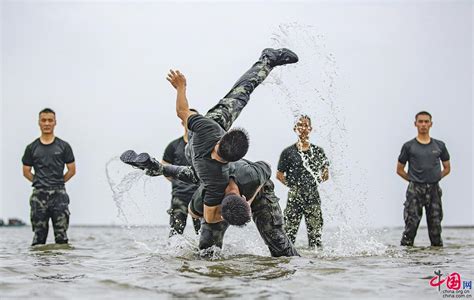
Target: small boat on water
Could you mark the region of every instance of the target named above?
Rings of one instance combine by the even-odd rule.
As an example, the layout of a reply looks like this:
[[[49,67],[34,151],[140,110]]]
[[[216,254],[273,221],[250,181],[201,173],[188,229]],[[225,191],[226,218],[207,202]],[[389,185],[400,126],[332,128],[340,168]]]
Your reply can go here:
[[[26,223],[21,220],[17,218],[9,218],[7,223],[4,222],[3,219],[0,219],[0,226],[9,226],[13,227],[26,226]]]

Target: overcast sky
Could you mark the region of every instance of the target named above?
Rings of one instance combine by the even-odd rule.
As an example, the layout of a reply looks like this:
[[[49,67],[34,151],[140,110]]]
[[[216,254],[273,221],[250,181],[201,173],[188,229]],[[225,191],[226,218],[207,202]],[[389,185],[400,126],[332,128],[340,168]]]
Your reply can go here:
[[[52,107],[57,113],[56,135],[70,143],[76,156],[77,174],[66,186],[71,199],[71,224],[117,224],[122,222],[106,176],[106,163],[128,148],[148,152],[161,159],[165,146],[183,132],[174,110],[175,92],[165,79],[168,68],[178,68],[187,76],[189,104],[203,113],[225,95],[236,79],[254,63],[263,48],[271,46],[288,46],[300,55],[300,62],[296,65],[275,69],[265,85],[258,87],[236,124],[247,129],[252,137],[248,159],[270,161],[274,171],[281,151],[297,140],[292,128],[294,115],[303,112],[313,116],[314,130],[311,141],[325,149],[331,161],[331,181],[320,187],[324,212],[328,225],[401,226],[406,183],[395,174],[395,167],[402,144],[415,136],[414,114],[422,109],[433,113],[432,137],[445,141],[451,155],[452,173],[440,183],[443,189],[444,225],[473,225],[472,172],[473,168],[472,77],[473,10],[471,1],[337,1],[286,3],[148,2],[106,1],[99,3],[92,1],[1,1],[2,92],[1,105],[0,218],[17,217],[29,221],[30,184],[22,177],[21,160],[25,147],[40,135],[36,116],[43,107]],[[167,224],[171,185],[162,178],[142,179],[136,181],[131,192],[118,199],[129,221],[148,224]],[[108,169],[114,182],[118,182],[131,169],[113,160]],[[286,188],[276,182],[276,189],[282,208],[286,206]]]

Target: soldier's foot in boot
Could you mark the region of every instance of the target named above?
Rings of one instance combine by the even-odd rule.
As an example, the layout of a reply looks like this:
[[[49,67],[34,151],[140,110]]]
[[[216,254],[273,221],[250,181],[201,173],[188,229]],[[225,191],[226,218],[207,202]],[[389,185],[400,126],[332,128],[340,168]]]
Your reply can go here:
[[[150,157],[148,153],[141,153],[137,155],[135,151],[131,150],[127,150],[120,157],[121,161],[134,167],[144,170],[146,170],[146,174],[150,176],[159,176],[163,174],[163,168],[162,164],[155,159]]]
[[[295,53],[288,49],[284,48],[278,49],[267,48],[262,51],[262,53],[260,59],[262,60],[266,60],[271,67],[279,66],[298,62],[298,57]]]
[[[136,160],[140,166],[144,166],[146,171],[145,175],[152,176],[159,176],[163,175],[163,164],[158,161],[146,153],[139,153]]]
[[[137,154],[135,151],[131,150],[127,150],[120,156],[120,160],[125,163],[130,165],[134,167],[136,167],[133,162],[137,156]]]
[[[134,165],[135,164],[140,168],[146,170],[146,175],[151,176],[159,176],[163,175],[163,166],[160,162],[153,158],[147,153],[141,153],[139,154],[138,154],[134,161]]]

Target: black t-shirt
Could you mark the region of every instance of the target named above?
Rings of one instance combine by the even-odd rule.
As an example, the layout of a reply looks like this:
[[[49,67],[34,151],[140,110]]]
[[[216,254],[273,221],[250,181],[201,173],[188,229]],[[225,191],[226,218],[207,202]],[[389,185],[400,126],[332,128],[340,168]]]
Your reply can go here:
[[[409,181],[419,183],[437,183],[441,178],[441,168],[440,161],[449,161],[450,156],[444,142],[431,138],[430,143],[426,144],[422,144],[415,138],[403,144],[398,160],[402,164],[406,164],[408,161],[408,169]]]
[[[23,165],[30,166],[34,169],[33,187],[38,188],[64,187],[64,169],[65,165],[74,162],[75,160],[71,146],[66,142],[55,136],[53,143],[46,145],[41,143],[39,138],[34,141],[26,147],[22,160]]]
[[[311,144],[309,149],[306,151],[299,151],[295,143],[282,151],[278,164],[278,171],[285,173],[286,182],[290,188],[298,188],[310,190],[317,187],[319,181],[323,170],[329,166],[329,162],[322,148],[315,145]]]
[[[230,167],[230,177],[234,178],[235,182],[239,188],[241,195],[245,196],[248,200],[254,195],[256,191],[259,186],[264,184],[270,178],[271,174],[271,169],[269,164],[263,161],[252,162],[244,159],[234,162],[229,163]]]
[[[189,144],[188,148],[192,160],[192,164],[205,190],[204,203],[209,206],[219,205],[222,201],[225,189],[227,187],[229,179],[229,168],[227,163],[221,163],[211,158],[211,153],[213,149],[222,136],[226,133],[222,127],[216,122],[199,114],[194,114],[189,117],[187,121],[189,132]]]
[[[270,165],[262,161],[253,162],[243,159],[238,161],[229,163],[229,167],[230,177],[234,178],[235,181],[240,190],[240,194],[244,196],[249,200],[253,197],[258,187],[266,182],[270,179],[271,173]],[[202,185],[193,195],[190,207],[193,213],[199,216],[203,216],[203,199],[206,193],[206,192]]]
[[[168,162],[169,164],[181,166],[190,166],[185,156],[185,149],[186,143],[182,136],[172,141],[166,148],[163,157],[163,161]],[[177,197],[184,200],[189,200],[198,186],[194,184],[185,183],[181,181],[176,179],[172,179],[172,196]]]

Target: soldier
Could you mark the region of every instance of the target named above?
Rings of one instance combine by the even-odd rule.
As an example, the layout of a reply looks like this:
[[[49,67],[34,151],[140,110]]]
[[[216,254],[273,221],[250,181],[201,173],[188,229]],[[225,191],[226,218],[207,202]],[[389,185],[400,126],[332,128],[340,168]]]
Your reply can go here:
[[[48,224],[51,217],[54,231],[55,239],[56,244],[64,244],[68,243],[67,231],[69,224],[69,197],[65,189],[65,183],[76,174],[75,160],[71,146],[65,141],[55,136],[54,131],[56,124],[55,112],[52,109],[46,108],[39,112],[39,125],[41,132],[41,136],[26,147],[22,160],[23,166],[23,174],[32,184],[33,188],[33,192],[30,198],[32,231],[34,231],[34,236],[32,245],[42,244],[46,243],[49,228]],[[65,164],[67,169],[67,173],[64,173],[64,168]],[[33,167],[34,173],[31,172]]]
[[[431,138],[429,132],[432,125],[432,115],[424,110],[416,114],[414,124],[418,132],[417,137],[405,143],[402,148],[398,159],[397,168],[397,174],[409,182],[404,205],[404,213],[405,229],[401,241],[401,246],[413,246],[414,241],[424,208],[425,206],[429,237],[432,246],[443,246],[443,242],[441,236],[441,223],[443,215],[441,199],[442,191],[439,185],[439,181],[450,173],[450,156],[444,142]],[[408,174],[405,170],[405,166],[408,161]],[[443,170],[441,170],[440,160],[443,166]]]
[[[319,183],[328,180],[329,176],[329,162],[322,148],[310,143],[309,136],[312,130],[311,124],[311,120],[308,116],[304,115],[298,119],[294,129],[298,136],[298,142],[284,149],[280,156],[276,175],[277,179],[289,188],[287,205],[284,212],[285,224],[285,231],[292,242],[295,243],[296,236],[301,220],[304,215],[307,229],[308,243],[310,248],[318,247],[322,245],[321,240],[323,221],[320,196],[317,188]]]
[[[230,164],[230,173],[231,179],[226,193],[232,192],[232,184],[235,183],[237,193],[249,199],[253,221],[256,225],[260,235],[269,249],[272,257],[289,256],[299,256],[299,255],[283,228],[283,215],[279,204],[279,200],[274,191],[274,184],[270,179],[271,173],[271,169],[269,165],[262,161],[253,162],[243,159]],[[201,245],[201,249],[205,249],[214,244],[216,241],[208,237],[200,240],[209,243],[206,248]],[[225,229],[218,236],[219,245],[222,245],[222,240]],[[222,204],[222,212],[224,219],[229,219],[225,214],[225,203]],[[212,238],[216,236],[216,230],[209,234]],[[193,199],[192,203],[199,203],[199,199]],[[204,230],[202,234],[206,234]]]
[[[189,130],[189,142],[186,155],[191,162],[204,192],[203,197],[203,220],[201,226],[201,230],[214,224],[223,222],[220,205],[223,201],[232,202],[237,205],[230,205],[236,214],[240,214],[243,218],[235,218],[236,223],[230,225],[242,225],[246,223],[245,213],[250,209],[244,198],[232,193],[224,194],[229,182],[229,171],[228,162],[233,162],[239,160],[247,153],[249,145],[247,132],[242,129],[235,129],[229,130],[232,125],[248,102],[251,94],[258,85],[263,82],[274,67],[298,62],[298,56],[288,49],[272,49],[268,48],[263,50],[259,60],[234,84],[229,93],[203,116],[190,110],[186,94],[186,78],[178,71],[170,70],[167,79],[177,91],[176,110],[178,116]],[[130,150],[122,154],[121,159],[126,163],[135,158],[136,153]]]
[[[188,146],[193,167],[205,191],[203,217],[206,223],[217,223],[222,221],[219,215],[219,205],[223,200],[225,190],[229,182],[228,162],[237,161],[245,155],[249,146],[247,133],[241,129],[229,130],[232,125],[248,102],[253,91],[268,75],[274,67],[298,62],[298,57],[288,49],[272,49],[268,48],[263,50],[260,58],[234,85],[229,93],[203,116],[190,110],[186,96],[186,78],[178,71],[170,70],[167,79],[177,91],[176,110],[178,116],[190,131],[189,145]]]
[[[270,180],[271,170],[270,166],[266,163],[262,161],[253,162],[243,159],[238,161],[229,163],[230,182],[224,194],[229,194],[236,193],[245,197],[249,201],[253,219],[261,236],[268,247],[272,256],[276,257],[285,256],[300,256],[284,231],[283,226],[283,216],[278,202],[279,198],[275,195],[273,182]],[[169,177],[185,182],[189,184],[198,183],[199,181],[191,166],[186,166],[161,165],[155,160],[150,158],[144,163],[139,163],[138,166],[146,170],[148,175],[155,176],[163,175]],[[230,224],[227,222],[207,224],[202,228],[199,249],[207,249],[213,246],[222,247],[224,234]],[[189,206],[189,213],[196,218],[201,218],[203,213],[203,195],[204,191],[202,185],[193,196]],[[224,219],[229,219],[232,212],[226,212],[226,202],[221,203],[221,214]]]
[[[166,178],[172,182],[172,196],[170,209],[167,211],[170,216],[170,225],[171,229],[169,235],[170,236],[177,234],[183,234],[183,232],[187,222],[188,210],[188,205],[192,197],[198,186],[197,184],[190,184],[184,183],[176,179],[169,177]],[[186,166],[190,165],[185,156],[185,147],[188,142],[187,128],[184,126],[184,135],[174,140],[166,147],[162,160],[162,164],[169,164],[173,165]],[[196,234],[199,234],[200,224],[200,219],[193,219],[193,223]],[[185,125],[181,122],[183,126]]]

